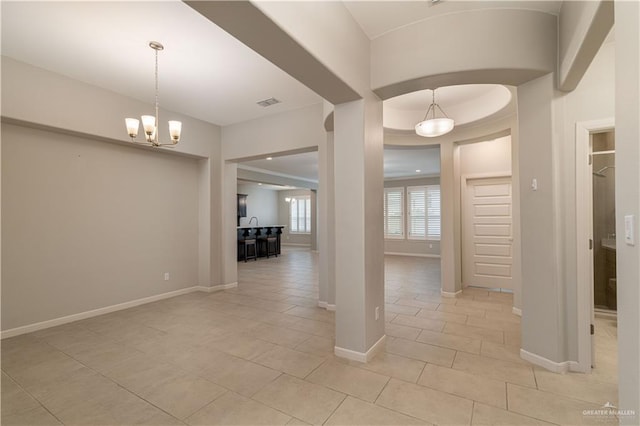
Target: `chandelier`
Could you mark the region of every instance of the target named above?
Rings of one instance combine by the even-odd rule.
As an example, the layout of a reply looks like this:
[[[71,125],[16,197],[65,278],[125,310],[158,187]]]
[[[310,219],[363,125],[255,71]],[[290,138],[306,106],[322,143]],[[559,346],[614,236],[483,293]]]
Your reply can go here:
[[[439,105],[435,101],[435,88],[432,92],[432,102],[427,111],[423,120],[414,127],[417,135],[425,137],[435,137],[443,135],[453,130],[455,124],[453,119],[449,118]],[[443,117],[436,118],[436,109],[438,109]],[[429,118],[429,114],[431,111],[431,118]]]
[[[133,142],[136,143],[150,145],[155,147],[166,146],[172,146],[177,144],[180,138],[182,122],[178,121],[168,121],[171,143],[158,143],[158,113],[159,109],[158,94],[158,52],[165,48],[160,42],[152,41],[148,44],[155,52],[155,116],[147,115],[141,116],[142,123],[146,142],[140,142],[136,141],[139,128],[139,120],[134,118],[126,118],[125,120],[127,131]]]

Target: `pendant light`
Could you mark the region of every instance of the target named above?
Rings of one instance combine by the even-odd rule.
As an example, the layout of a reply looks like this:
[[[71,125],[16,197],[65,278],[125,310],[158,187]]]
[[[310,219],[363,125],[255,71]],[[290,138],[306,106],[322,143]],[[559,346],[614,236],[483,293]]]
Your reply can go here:
[[[449,118],[439,105],[435,101],[435,88],[432,92],[432,101],[425,115],[424,120],[415,125],[415,130],[417,135],[425,137],[435,137],[443,135],[453,130],[455,123],[453,119]],[[436,117],[436,109],[439,110],[442,117]],[[431,112],[431,117],[428,116]]]
[[[180,138],[182,122],[178,121],[168,121],[171,143],[158,143],[158,116],[159,112],[158,91],[158,52],[165,48],[161,43],[155,41],[151,41],[148,46],[155,51],[155,116],[149,115],[141,116],[146,142],[139,142],[135,140],[137,136],[139,128],[139,120],[134,118],[126,118],[125,122],[128,133],[134,143],[147,144],[155,147],[166,146],[172,146],[177,144]]]

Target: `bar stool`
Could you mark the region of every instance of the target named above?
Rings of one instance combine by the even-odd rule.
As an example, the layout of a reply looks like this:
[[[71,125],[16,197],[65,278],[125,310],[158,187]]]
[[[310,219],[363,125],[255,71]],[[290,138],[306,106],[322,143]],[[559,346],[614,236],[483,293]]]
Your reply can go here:
[[[242,240],[242,241],[244,245],[244,260],[246,263],[248,259],[255,259],[257,262],[257,246],[255,237],[250,239],[246,239]],[[249,247],[253,247],[253,254],[249,256]]]
[[[266,254],[267,258],[269,258],[271,254],[272,255],[278,256],[277,247],[277,237],[269,235],[266,239]]]

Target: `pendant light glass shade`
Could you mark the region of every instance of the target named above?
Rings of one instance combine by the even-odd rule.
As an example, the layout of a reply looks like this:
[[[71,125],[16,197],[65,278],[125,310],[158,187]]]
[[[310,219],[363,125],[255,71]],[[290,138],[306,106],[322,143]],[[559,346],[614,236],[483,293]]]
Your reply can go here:
[[[128,133],[131,138],[135,138],[137,136],[139,127],[139,120],[134,118],[126,118],[125,120]]]
[[[435,137],[443,135],[453,130],[455,123],[453,119],[449,118],[435,101],[435,88],[432,92],[432,101],[425,115],[424,119],[415,126],[416,134],[423,137]],[[436,109],[440,111],[442,117],[436,117]]]
[[[415,127],[416,134],[420,136],[427,137],[434,137],[438,136],[443,135],[451,131],[454,127],[454,120],[447,118],[434,118],[436,119],[431,119],[420,122]]]
[[[181,132],[181,127],[182,123],[179,121],[169,121],[168,124],[169,124],[169,128],[170,136],[172,140],[177,142],[179,140]]]

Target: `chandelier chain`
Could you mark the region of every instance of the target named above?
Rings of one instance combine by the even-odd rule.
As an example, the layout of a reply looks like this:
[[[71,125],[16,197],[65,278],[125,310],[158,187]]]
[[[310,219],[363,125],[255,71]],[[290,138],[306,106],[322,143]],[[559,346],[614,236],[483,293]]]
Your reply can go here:
[[[158,49],[154,49],[155,51],[155,112],[156,126],[159,126],[159,103],[158,99],[159,85],[158,58]],[[158,137],[158,131],[156,130],[154,139],[157,143]]]

